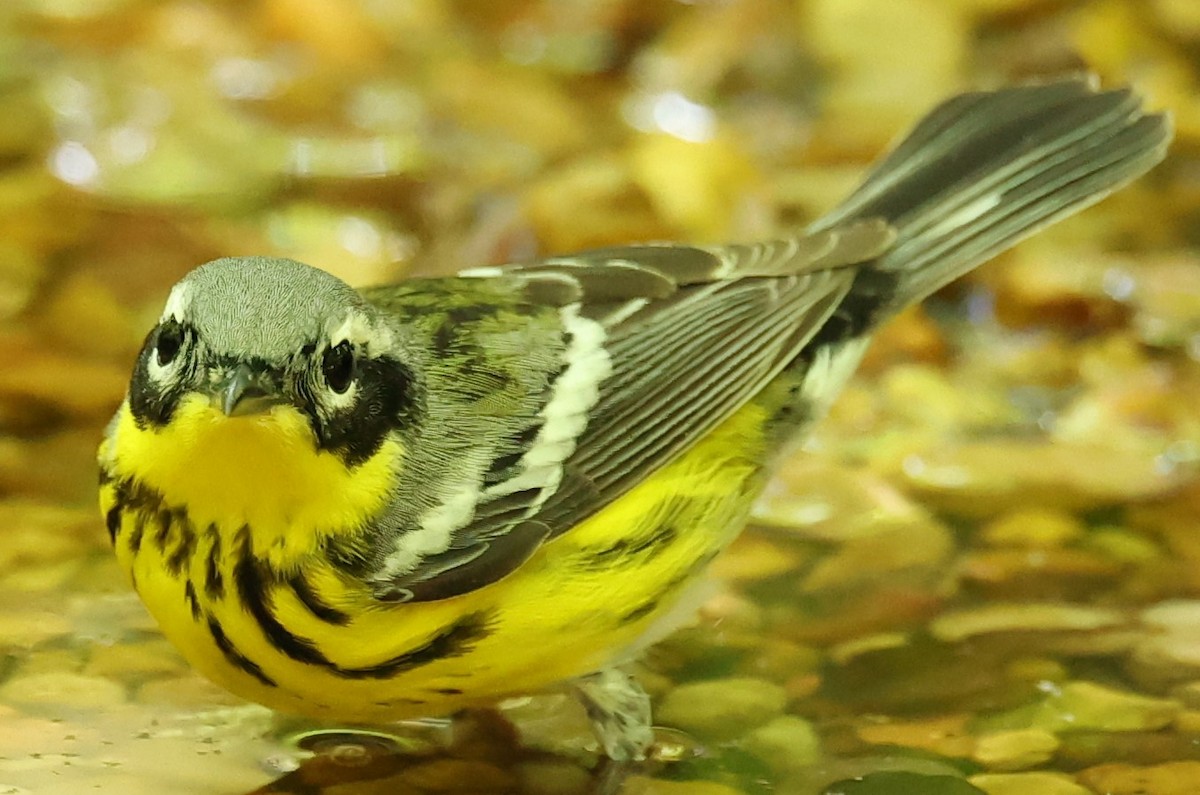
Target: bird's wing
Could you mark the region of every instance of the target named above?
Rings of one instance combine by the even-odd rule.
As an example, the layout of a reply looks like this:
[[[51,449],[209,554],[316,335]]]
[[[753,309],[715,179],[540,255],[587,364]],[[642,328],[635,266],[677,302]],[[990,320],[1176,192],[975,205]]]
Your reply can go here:
[[[555,262],[579,269],[583,278],[604,282],[613,263],[629,262],[672,280],[674,291],[655,300],[634,296],[588,306],[586,288],[584,310],[604,326],[611,368],[572,455],[564,462],[565,481],[535,514],[556,535],[569,530],[687,449],[748,402],[794,358],[831,315],[848,290],[857,269],[846,267],[880,255],[894,239],[892,229],[880,222],[866,222],[815,235],[753,245],[718,247],[641,247],[607,250]]]
[[[565,361],[542,407],[540,431],[521,455],[522,462],[541,462],[537,482],[525,474],[492,486],[477,506],[473,520],[455,532],[450,548],[389,582],[412,600],[440,599],[473,590],[501,578],[522,562],[542,543],[591,516],[685,450],[744,405],[797,356],[845,296],[857,269],[850,266],[881,254],[894,240],[894,231],[884,222],[872,220],[769,243],[716,247],[649,245],[605,249],[518,266],[464,272],[468,278],[516,277],[551,300],[558,295],[569,340]]]
[[[564,420],[553,424],[564,436],[535,439],[523,456],[543,459],[539,487],[506,493],[506,483],[475,504],[474,518],[457,528],[452,542],[476,557],[457,559],[433,579],[466,591],[504,576],[546,538],[562,533],[600,509],[702,437],[759,391],[806,345],[854,337],[891,312],[920,299],[1043,226],[1093,202],[1149,169],[1162,158],[1172,134],[1169,116],[1143,113],[1139,96],[1130,90],[1100,91],[1086,78],[975,93],[952,99],[926,116],[849,199],[800,237],[764,245],[719,248],[646,246],[603,250],[495,273],[541,285],[543,297],[565,296],[560,306],[565,329],[577,331],[555,385],[541,409]],[[490,554],[500,544],[506,554]]]

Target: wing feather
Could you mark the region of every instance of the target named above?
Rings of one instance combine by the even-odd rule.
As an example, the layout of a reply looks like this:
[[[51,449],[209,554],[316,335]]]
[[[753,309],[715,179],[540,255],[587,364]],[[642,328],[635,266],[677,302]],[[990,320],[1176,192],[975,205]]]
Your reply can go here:
[[[611,327],[607,345],[613,369],[601,387],[588,423],[563,467],[577,483],[588,483],[586,500],[575,490],[559,490],[550,495],[534,516],[556,536],[614,500],[646,476],[684,451],[751,399],[795,357],[833,311],[852,283],[853,269],[832,269],[785,276],[747,276],[685,286],[666,299],[650,302]],[[742,247],[746,256],[762,256],[760,247]],[[821,247],[817,256],[829,257],[830,251]]]
[[[686,449],[744,405],[792,360],[830,315],[852,284],[857,258],[876,255],[894,239],[891,227],[870,220],[812,236],[752,245],[722,247],[640,246],[607,249],[519,266],[468,272],[467,277],[516,279],[527,294],[558,302],[565,321],[588,322],[602,334],[607,367],[595,367],[593,361],[566,360],[557,380],[576,384],[590,367],[596,374],[595,399],[586,406],[587,421],[557,468],[542,467],[537,485],[525,485],[531,470],[520,470],[521,490],[508,491],[510,481],[482,491],[471,521],[453,531],[445,551],[427,556],[418,567],[383,574],[380,591],[392,599],[421,600],[446,598],[501,578],[531,555],[538,545],[597,512]],[[581,395],[551,389],[542,414],[547,417]],[[560,445],[564,440],[542,438],[545,432],[530,441],[524,456],[507,456],[517,462],[527,460],[546,444]]]

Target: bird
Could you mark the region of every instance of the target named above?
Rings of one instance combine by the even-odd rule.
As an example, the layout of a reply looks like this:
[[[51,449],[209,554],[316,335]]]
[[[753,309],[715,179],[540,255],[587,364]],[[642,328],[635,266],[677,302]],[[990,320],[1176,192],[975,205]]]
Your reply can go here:
[[[634,244],[358,289],[309,264],[263,256],[227,257],[197,267],[173,286],[137,357],[126,397],[105,431],[98,455],[100,509],[119,564],[165,635],[200,673],[236,694],[279,711],[330,721],[376,724],[451,714],[570,682],[588,711],[600,751],[613,760],[642,759],[653,741],[650,701],[625,664],[694,614],[707,565],[737,536],[773,471],[831,404],[881,323],[1033,233],[1141,176],[1163,158],[1172,134],[1169,114],[1147,112],[1132,88],[1102,89],[1089,75],[959,94],[934,108],[871,169],[857,191],[807,227],[766,242],[723,245]]]

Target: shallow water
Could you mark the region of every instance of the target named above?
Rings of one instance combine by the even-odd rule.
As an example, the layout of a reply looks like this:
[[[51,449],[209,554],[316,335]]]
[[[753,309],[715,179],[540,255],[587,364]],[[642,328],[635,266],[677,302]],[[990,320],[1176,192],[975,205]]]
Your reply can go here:
[[[0,792],[29,793],[622,793],[629,795],[792,793],[1193,793],[1200,788],[1200,259],[1194,251],[1200,106],[1195,103],[1200,15],[1189,2],[1007,0],[682,3],[634,0],[480,4],[264,0],[260,3],[20,0],[0,7],[0,583]],[[194,265],[220,255],[258,253],[298,257],[360,284],[629,240],[744,240],[771,234],[831,207],[887,142],[935,101],[967,86],[1078,68],[1088,63],[1110,84],[1134,80],[1177,115],[1178,140],[1170,159],[1146,180],[1037,238],[886,328],[835,409],[762,498],[753,526],[714,567],[713,593],[697,622],[651,650],[638,667],[662,726],[657,760],[627,770],[599,765],[580,708],[552,692],[460,717],[369,732],[310,726],[243,703],[201,680],[164,641],[115,566],[95,503],[94,449],[169,285]]]

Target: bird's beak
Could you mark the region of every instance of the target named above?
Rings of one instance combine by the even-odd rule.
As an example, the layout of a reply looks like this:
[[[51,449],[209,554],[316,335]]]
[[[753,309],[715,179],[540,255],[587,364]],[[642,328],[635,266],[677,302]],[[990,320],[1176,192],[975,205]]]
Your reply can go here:
[[[243,363],[237,365],[220,384],[215,398],[224,414],[231,417],[264,413],[273,407],[287,402],[278,384],[267,373],[259,373]]]

